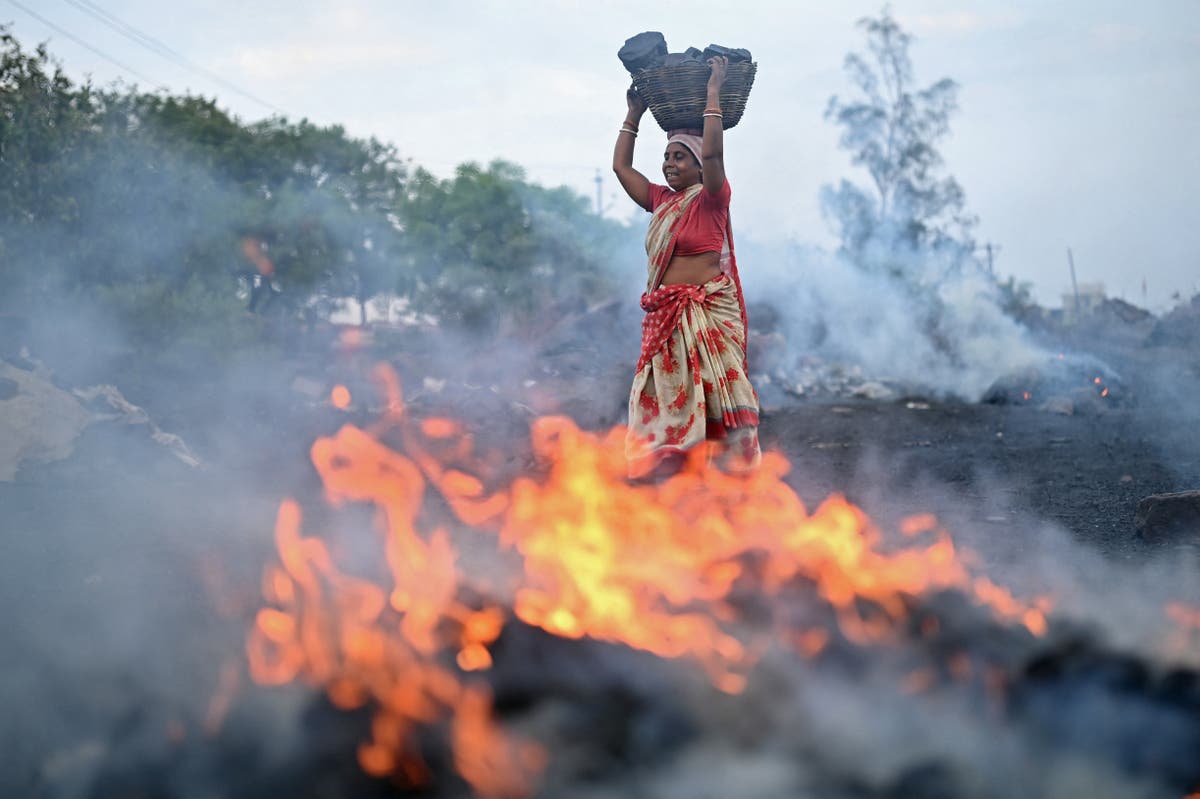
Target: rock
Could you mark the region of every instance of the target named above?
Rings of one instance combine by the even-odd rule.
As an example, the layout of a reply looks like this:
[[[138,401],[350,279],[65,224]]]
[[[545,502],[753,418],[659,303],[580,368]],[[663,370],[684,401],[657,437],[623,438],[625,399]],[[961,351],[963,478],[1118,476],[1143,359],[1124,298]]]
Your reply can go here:
[[[872,400],[882,400],[894,398],[897,393],[887,386],[877,381],[865,381],[852,390],[851,396],[858,398],[864,398]]]
[[[79,434],[94,420],[94,415],[69,393],[57,387],[44,375],[15,368],[0,361],[0,377],[8,395],[0,405],[0,481],[12,481],[23,463],[47,463],[70,457]]]
[[[1189,534],[1200,537],[1200,489],[1181,492],[1157,494],[1146,497],[1139,502],[1135,517],[1135,527],[1141,537],[1151,542]]]

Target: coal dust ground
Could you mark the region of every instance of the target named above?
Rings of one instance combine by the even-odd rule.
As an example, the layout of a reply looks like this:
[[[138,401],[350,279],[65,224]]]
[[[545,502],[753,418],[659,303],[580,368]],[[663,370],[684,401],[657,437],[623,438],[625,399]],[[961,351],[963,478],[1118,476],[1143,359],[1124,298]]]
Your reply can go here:
[[[318,396],[300,397],[295,390],[295,362],[260,370],[233,401],[194,395],[188,403],[222,409],[197,422],[182,405],[144,403],[162,428],[182,435],[206,462],[202,470],[185,466],[135,428],[99,424],[85,432],[68,460],[25,467],[12,483],[0,483],[0,679],[0,745],[5,753],[0,795],[57,796],[147,795],[136,783],[150,763],[168,776],[185,770],[238,769],[238,762],[181,763],[187,738],[203,736],[224,661],[240,665],[245,621],[258,605],[258,577],[272,550],[272,518],[282,496],[320,492],[305,453],[312,439],[347,421],[369,422],[369,407],[338,413]],[[1029,406],[985,405],[915,396],[893,401],[832,400],[764,409],[763,446],[783,452],[793,466],[786,479],[811,507],[835,491],[881,516],[927,510],[926,501],[957,506],[958,520],[999,537],[1049,521],[1114,563],[1145,558],[1165,550],[1196,551],[1195,538],[1146,543],[1135,534],[1133,519],[1138,499],[1154,493],[1200,488],[1200,370],[1195,352],[1183,348],[1140,349],[1103,353],[1132,389],[1136,401],[1098,414],[1064,415]],[[460,415],[478,432],[480,447],[499,447],[511,472],[529,462],[528,426],[537,402],[472,384],[467,394],[450,375],[444,388],[411,392],[413,413]],[[624,364],[607,371],[559,369],[560,379],[541,379],[539,389],[565,393],[559,408],[574,413],[583,427],[597,429],[621,421],[629,369]],[[252,705],[230,711],[243,737],[253,738]],[[427,386],[425,365],[399,365],[407,386]],[[271,758],[272,744],[266,737],[238,755]],[[149,783],[173,796],[171,776]],[[349,752],[332,756],[340,770],[353,760]]]

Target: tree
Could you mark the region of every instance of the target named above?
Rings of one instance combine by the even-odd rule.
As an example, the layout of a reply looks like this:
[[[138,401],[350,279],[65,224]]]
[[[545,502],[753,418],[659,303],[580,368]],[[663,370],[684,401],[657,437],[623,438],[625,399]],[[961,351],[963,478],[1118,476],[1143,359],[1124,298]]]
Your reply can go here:
[[[975,220],[964,212],[964,193],[954,177],[938,175],[943,161],[936,144],[949,132],[949,118],[957,108],[957,83],[945,77],[925,89],[916,89],[908,50],[911,40],[885,7],[879,18],[864,18],[857,23],[867,36],[867,54],[850,53],[845,60],[845,69],[860,95],[851,101],[833,95],[824,116],[841,128],[840,145],[851,153],[852,163],[865,169],[872,183],[867,190],[844,179],[837,187],[823,187],[821,206],[837,227],[844,253],[858,266],[920,283],[924,278],[922,264],[936,263],[940,272],[958,270],[973,257],[974,243],[970,233]]]
[[[27,307],[44,287],[53,271],[50,266],[51,237],[41,235],[45,231],[56,231],[75,222],[79,211],[67,187],[84,179],[87,171],[81,163],[90,138],[89,123],[94,110],[94,99],[89,85],[76,89],[42,45],[29,55],[5,27],[0,26],[0,231],[0,280],[4,288],[0,310]],[[38,263],[38,270],[29,268],[28,263]]]
[[[466,327],[493,327],[504,320],[523,326],[534,318],[613,295],[607,261],[631,240],[628,229],[590,213],[586,199],[567,189],[547,189],[527,182],[522,169],[510,163],[463,164],[451,180],[439,180],[421,169],[411,176],[392,145],[350,137],[343,128],[275,118],[247,125],[205,97],[148,93],[120,85],[102,89],[71,84],[43,47],[29,54],[0,26],[0,300],[0,313],[38,308],[38,318],[64,319],[83,308],[113,330],[114,346],[125,351],[166,353],[174,341],[212,342],[216,357],[237,350],[231,337],[266,330],[286,331],[290,322],[323,316],[341,299],[353,295],[363,306],[375,295],[396,292],[409,296],[419,308]],[[268,282],[282,291],[244,292]],[[264,306],[272,311],[269,325],[260,316]]]
[[[568,189],[547,189],[527,182],[520,166],[497,160],[485,169],[474,163],[462,164],[452,179],[442,180],[420,169],[408,183],[408,198],[403,208],[403,224],[412,261],[411,268],[420,281],[416,298],[420,304],[450,323],[473,330],[489,329],[506,320],[520,327],[560,305],[586,303],[588,298],[611,296],[613,287],[604,266],[626,229],[590,213],[586,199]]]

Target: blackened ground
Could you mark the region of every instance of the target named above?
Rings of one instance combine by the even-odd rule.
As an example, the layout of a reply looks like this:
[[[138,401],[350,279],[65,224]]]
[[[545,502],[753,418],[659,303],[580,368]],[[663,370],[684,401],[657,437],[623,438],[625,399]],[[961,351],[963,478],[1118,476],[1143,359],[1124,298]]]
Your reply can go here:
[[[1200,354],[1195,349],[1159,347],[1093,350],[1120,374],[1133,393],[1129,406],[1108,408],[1101,413],[1062,414],[1024,405],[982,405],[914,398],[893,402],[854,401],[805,405],[769,410],[762,425],[764,443],[785,453],[795,469],[789,480],[807,502],[816,502],[834,490],[850,495],[887,493],[898,498],[917,482],[940,484],[976,507],[981,521],[1001,526],[1027,514],[1058,523],[1081,541],[1112,557],[1130,557],[1151,549],[1135,536],[1134,517],[1138,500],[1150,494],[1200,488]],[[1197,547],[1200,537],[1168,541],[1168,546]]]
[[[206,740],[204,729],[224,660],[241,663],[245,623],[257,605],[257,578],[271,553],[271,518],[280,498],[289,494],[315,501],[320,491],[305,457],[313,436],[334,431],[344,421],[370,422],[369,382],[347,366],[292,362],[267,365],[233,388],[213,380],[185,396],[126,390],[166,430],[182,435],[207,464],[193,471],[148,440],[141,429],[99,425],[86,432],[69,460],[22,470],[14,484],[0,483],[0,677],[0,744],[6,754],[0,795],[41,796],[174,795],[198,795],[182,787],[193,774],[235,773],[241,758],[262,764],[286,743],[272,739],[290,720],[268,724],[243,702],[233,710],[216,748],[242,734],[229,756],[185,742]],[[971,522],[1001,532],[1041,519],[1057,522],[1081,542],[1120,564],[1165,547],[1195,547],[1195,539],[1147,545],[1133,533],[1136,501],[1149,494],[1200,487],[1200,365],[1195,347],[1113,347],[1096,353],[1118,372],[1133,394],[1134,404],[1095,415],[1061,415],[1026,406],[992,406],[915,397],[893,402],[838,401],[765,409],[761,438],[793,463],[788,480],[811,506],[832,492],[843,492],[873,512],[882,497],[899,512],[926,510],[921,501],[934,490],[962,503]],[[528,423],[538,412],[566,412],[590,430],[621,422],[632,361],[601,357],[594,341],[561,349],[524,374],[489,366],[483,352],[478,370],[460,362],[457,374],[438,374],[436,360],[377,352],[398,362],[415,413],[466,418],[499,474],[518,472],[529,463]],[[299,373],[353,384],[357,404],[345,415],[293,390]],[[337,774],[353,773],[352,752],[337,749]],[[161,776],[139,783],[151,765]],[[142,374],[130,382],[154,383]]]
[[[918,482],[940,484],[979,511],[978,521],[1002,526],[1014,519],[1008,506],[1060,524],[1086,543],[1114,556],[1142,551],[1143,543],[1134,536],[1134,514],[1138,500],[1149,494],[1180,489],[1188,483],[1177,476],[1161,445],[1138,431],[1135,411],[1117,410],[1100,417],[1067,416],[1040,411],[1032,407],[950,404],[922,400],[894,402],[843,402],[782,409],[767,414],[763,424],[763,445],[783,451],[794,466],[788,480],[808,504],[816,503],[832,492],[843,492],[853,501],[864,502],[863,495],[883,492],[900,499]]]

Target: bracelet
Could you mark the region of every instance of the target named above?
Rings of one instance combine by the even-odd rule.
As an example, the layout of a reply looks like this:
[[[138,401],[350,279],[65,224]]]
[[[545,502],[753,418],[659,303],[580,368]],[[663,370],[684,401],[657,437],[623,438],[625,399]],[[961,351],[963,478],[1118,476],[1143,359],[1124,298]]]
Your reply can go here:
[[[706,112],[702,114],[702,117],[708,117],[723,118],[723,114],[721,113]]]
[[[636,137],[638,134],[637,130],[632,129],[628,127],[623,126],[618,133],[628,133]]]

